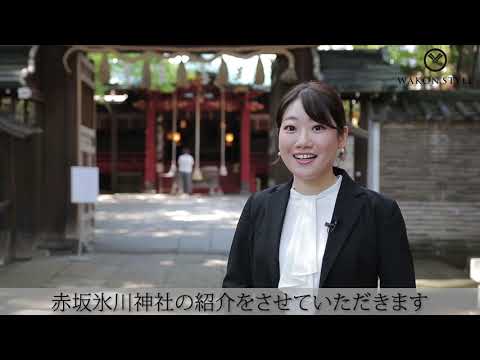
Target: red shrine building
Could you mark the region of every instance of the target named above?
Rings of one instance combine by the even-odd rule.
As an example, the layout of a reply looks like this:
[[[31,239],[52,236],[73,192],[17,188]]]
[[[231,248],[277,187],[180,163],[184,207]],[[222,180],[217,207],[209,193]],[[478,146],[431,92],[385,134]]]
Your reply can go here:
[[[195,160],[193,179],[193,192],[202,193],[214,191],[224,193],[252,192],[267,184],[268,170],[268,136],[270,128],[268,101],[268,93],[243,86],[218,87],[212,84],[208,85],[194,83],[170,93],[145,90],[116,90],[116,96],[125,98],[124,102],[97,106],[97,160],[101,176],[101,190],[109,192],[129,192],[150,191],[170,194],[176,180],[176,161],[184,148],[188,148]]]

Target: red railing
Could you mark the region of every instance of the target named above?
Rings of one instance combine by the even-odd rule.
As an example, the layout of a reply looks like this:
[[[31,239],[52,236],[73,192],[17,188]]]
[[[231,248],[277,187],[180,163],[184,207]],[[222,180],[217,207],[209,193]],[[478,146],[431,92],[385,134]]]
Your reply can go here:
[[[118,154],[117,165],[117,172],[144,172],[144,162],[145,154],[142,152],[121,152]],[[111,152],[98,152],[97,155],[97,163],[101,173],[107,174],[111,173]]]

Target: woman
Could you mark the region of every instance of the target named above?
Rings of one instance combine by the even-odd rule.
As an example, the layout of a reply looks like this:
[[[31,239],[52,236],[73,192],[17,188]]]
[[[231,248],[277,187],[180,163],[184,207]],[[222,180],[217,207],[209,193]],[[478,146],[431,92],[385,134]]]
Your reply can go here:
[[[276,121],[279,129],[279,156],[294,177],[288,182],[252,195],[247,201],[239,220],[232,244],[223,287],[288,288],[376,288],[380,281],[380,287],[409,288],[415,287],[415,274],[404,221],[400,209],[395,201],[355,183],[343,169],[334,166],[336,158],[344,156],[348,132],[342,100],[333,88],[322,82],[312,81],[298,85],[288,92],[280,103]]]

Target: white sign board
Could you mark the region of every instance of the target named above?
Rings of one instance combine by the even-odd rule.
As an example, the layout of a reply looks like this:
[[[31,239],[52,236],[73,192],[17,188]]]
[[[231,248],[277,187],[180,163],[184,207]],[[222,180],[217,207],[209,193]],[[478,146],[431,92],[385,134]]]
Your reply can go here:
[[[475,282],[480,283],[480,258],[471,258],[470,261],[470,278],[475,281]],[[479,292],[479,296],[480,298],[480,294]]]
[[[99,194],[99,171],[98,167],[90,167],[73,166],[71,169],[71,203],[95,203]]]

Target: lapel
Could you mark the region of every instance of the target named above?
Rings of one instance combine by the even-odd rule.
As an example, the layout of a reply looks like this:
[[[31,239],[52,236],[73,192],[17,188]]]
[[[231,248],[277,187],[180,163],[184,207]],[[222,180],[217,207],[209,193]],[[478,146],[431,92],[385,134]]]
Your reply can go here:
[[[290,194],[290,190],[293,183],[293,177],[290,181],[279,186],[276,191],[271,194],[268,199],[268,203],[266,209],[267,249],[273,249],[272,263],[270,269],[271,273],[270,276],[272,284],[272,287],[277,287],[280,279],[279,252],[280,240],[285,216]]]
[[[343,175],[342,183],[337,198],[332,218],[338,222],[335,230],[329,234],[322,264],[321,274],[319,287],[322,287],[333,264],[344,243],[351,231],[360,213],[364,203],[356,198],[364,193],[361,187],[355,183],[343,169],[335,167],[333,169],[335,175]],[[270,231],[267,232],[267,247],[273,250],[272,264],[271,271],[272,286],[277,288],[280,277],[279,262],[279,251],[281,235],[285,216],[291,189],[293,182],[293,177],[290,181],[279,186],[276,191],[270,194],[266,211],[266,220],[267,227]]]
[[[334,167],[334,171],[335,175],[342,174],[342,183],[337,198],[332,217],[332,221],[338,221],[335,230],[329,233],[322,263],[320,282],[319,287],[323,287],[324,283],[333,264],[345,241],[348,237],[357,219],[360,214],[364,204],[358,197],[365,193],[363,189],[351,179],[349,175],[342,169]]]

